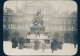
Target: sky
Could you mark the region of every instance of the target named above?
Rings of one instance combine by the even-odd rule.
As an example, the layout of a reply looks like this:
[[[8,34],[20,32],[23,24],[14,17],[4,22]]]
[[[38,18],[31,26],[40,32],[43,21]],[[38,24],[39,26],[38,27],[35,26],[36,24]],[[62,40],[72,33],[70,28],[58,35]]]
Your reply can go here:
[[[59,10],[60,12],[69,11],[67,12],[71,11],[69,12],[77,11],[77,5],[75,1],[42,1],[48,5],[50,5],[52,10]],[[16,8],[16,4],[20,9],[24,3],[29,4],[31,2],[36,3],[33,1],[6,1],[4,4],[4,9],[7,5],[7,7],[12,9],[13,10],[17,9]],[[38,2],[39,2],[39,1],[38,0]]]

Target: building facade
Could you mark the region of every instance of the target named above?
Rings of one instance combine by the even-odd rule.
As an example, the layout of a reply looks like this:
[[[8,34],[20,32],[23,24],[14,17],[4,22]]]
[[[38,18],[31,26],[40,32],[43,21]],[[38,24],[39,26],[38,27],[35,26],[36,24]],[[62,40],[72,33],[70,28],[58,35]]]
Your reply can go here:
[[[42,11],[43,16],[44,14],[43,19],[43,20],[45,28],[45,33],[49,33],[47,34],[50,38],[54,38],[56,33],[59,35],[59,40],[65,42],[71,43],[75,41],[73,40],[77,37],[73,37],[77,34],[77,29],[78,31],[77,26],[77,20],[78,22],[77,16],[77,12],[75,12],[75,11],[70,14],[71,15],[64,14],[62,13],[61,15],[55,14],[53,13],[52,15],[51,7],[48,5],[44,5],[44,3],[40,3],[40,5],[37,3],[39,5],[35,6],[36,2],[35,4],[32,3],[28,5],[24,4],[23,8],[22,9],[16,8],[16,14],[13,9],[12,11],[10,8],[6,8],[4,9],[3,22],[3,31],[4,33],[6,29],[7,31],[8,29],[9,35],[8,39],[10,40],[11,39],[14,32],[17,31],[18,31],[20,35],[25,37],[25,39],[27,34],[30,30],[31,25],[32,27],[32,20],[34,16],[34,15],[40,8]],[[66,38],[67,33],[68,35]]]

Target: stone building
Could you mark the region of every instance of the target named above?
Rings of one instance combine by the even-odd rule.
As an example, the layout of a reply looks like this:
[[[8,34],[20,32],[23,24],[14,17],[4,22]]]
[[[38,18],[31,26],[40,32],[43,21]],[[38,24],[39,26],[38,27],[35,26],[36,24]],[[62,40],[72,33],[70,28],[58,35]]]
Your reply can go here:
[[[44,3],[36,2],[35,3],[31,3],[27,5],[28,4],[24,4],[22,8],[23,9],[19,9],[17,6],[16,10],[17,9],[15,13],[13,9],[12,11],[11,9],[6,7],[4,10],[3,21],[3,32],[4,34],[5,30],[8,30],[9,34],[8,40],[9,39],[11,39],[14,32],[17,31],[21,34],[20,35],[25,37],[25,39],[27,34],[30,30],[30,28],[32,24],[32,20],[34,16],[34,15],[40,8],[42,10],[42,14],[44,15],[43,19],[45,28],[45,33],[49,33],[47,34],[50,38],[54,38],[56,34],[56,32],[59,36],[58,40],[59,39],[61,41],[71,43],[75,41],[73,40],[77,37],[77,20],[78,22],[77,16],[77,12],[75,12],[75,11],[70,14],[71,15],[63,14],[63,13],[60,15],[52,13],[51,8],[50,6]],[[37,5],[35,7],[35,4],[39,4]],[[76,34],[76,37],[73,36],[75,36]],[[67,35],[69,36],[66,36]]]

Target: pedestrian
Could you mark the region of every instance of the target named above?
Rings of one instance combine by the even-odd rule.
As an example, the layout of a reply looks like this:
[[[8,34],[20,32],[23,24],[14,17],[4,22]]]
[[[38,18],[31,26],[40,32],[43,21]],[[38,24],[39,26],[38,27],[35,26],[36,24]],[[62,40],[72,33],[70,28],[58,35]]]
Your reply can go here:
[[[57,50],[58,45],[58,41],[54,39],[51,43],[51,44],[52,54],[54,50]]]
[[[43,40],[41,44],[42,47],[43,53],[46,46],[45,42]]]
[[[76,44],[77,44],[75,40],[74,42],[74,48],[76,48]]]
[[[51,45],[51,49],[53,54],[53,48],[54,44],[52,40]]]

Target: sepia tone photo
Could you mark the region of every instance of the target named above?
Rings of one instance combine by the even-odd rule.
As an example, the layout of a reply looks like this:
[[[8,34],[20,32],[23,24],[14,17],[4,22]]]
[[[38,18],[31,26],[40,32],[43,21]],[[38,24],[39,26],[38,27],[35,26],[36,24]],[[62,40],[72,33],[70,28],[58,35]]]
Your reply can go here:
[[[33,1],[26,0],[28,1],[7,1],[4,3],[3,14],[3,45],[4,53],[7,55],[75,55],[77,53],[78,49],[78,39],[77,41],[78,35],[78,30],[77,25],[78,27],[77,9],[77,5],[75,1],[58,1],[50,0],[52,1],[45,0],[47,1],[43,0],[41,1],[35,0],[31,0]]]

